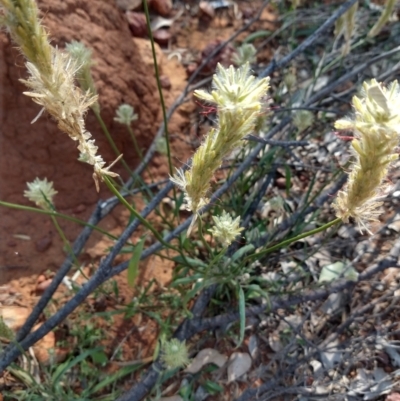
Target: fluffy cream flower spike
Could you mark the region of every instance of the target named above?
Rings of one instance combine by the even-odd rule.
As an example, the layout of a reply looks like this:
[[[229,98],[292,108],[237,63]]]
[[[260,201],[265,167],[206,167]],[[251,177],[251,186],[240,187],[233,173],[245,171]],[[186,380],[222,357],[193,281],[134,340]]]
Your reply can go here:
[[[361,231],[364,229],[368,231],[369,222],[376,221],[381,212],[379,208],[383,202],[378,201],[384,190],[383,180],[386,176],[391,163],[399,158],[396,152],[400,133],[400,93],[397,81],[393,82],[388,88],[383,87],[375,79],[368,83],[363,84],[364,91],[361,98],[353,96],[353,105],[355,109],[355,115],[353,120],[338,120],[334,126],[338,129],[354,131],[354,139],[352,145],[356,158],[349,176],[347,187],[339,193],[333,205],[337,216],[347,223],[350,217],[355,219]]]
[[[27,80],[22,80],[31,90],[24,95],[29,96],[57,120],[59,128],[70,136],[74,140],[79,142],[78,149],[81,153],[81,159],[94,167],[93,177],[95,181],[97,191],[99,191],[99,182],[103,180],[104,175],[115,177],[119,175],[108,170],[116,161],[109,166],[105,168],[105,163],[100,155],[97,155],[97,148],[89,132],[85,129],[84,116],[88,108],[97,102],[97,96],[92,96],[89,91],[83,93],[74,83],[76,74],[80,67],[69,55],[50,45],[47,33],[38,20],[38,10],[34,0],[0,0],[0,5],[4,14],[4,21],[13,39],[17,43],[27,60],[26,66],[30,75]],[[41,111],[37,118],[41,115]]]
[[[215,104],[218,118],[218,127],[211,130],[194,155],[191,168],[185,172],[178,170],[175,176],[170,179],[184,192],[188,210],[192,211],[196,215],[191,224],[193,224],[201,207],[208,203],[207,195],[214,172],[220,167],[224,158],[240,145],[244,137],[252,132],[262,107],[262,99],[266,94],[269,87],[269,77],[258,80],[250,74],[250,67],[248,63],[237,69],[232,66],[226,69],[219,64],[216,73],[213,78],[213,89],[211,93],[200,90],[194,92],[195,96],[211,104]]]

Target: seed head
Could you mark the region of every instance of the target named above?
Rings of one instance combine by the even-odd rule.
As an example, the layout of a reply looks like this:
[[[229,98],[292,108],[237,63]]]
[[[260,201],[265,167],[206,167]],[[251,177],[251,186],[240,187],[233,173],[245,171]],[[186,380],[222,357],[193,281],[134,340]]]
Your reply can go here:
[[[293,88],[297,81],[296,75],[294,73],[290,72],[289,72],[285,74],[283,78],[284,83],[289,91]]]
[[[269,85],[269,77],[258,80],[250,73],[250,64],[248,62],[236,70],[232,65],[226,69],[219,63],[217,67],[217,72],[213,78],[213,85],[214,89],[211,93],[201,90],[194,91],[195,96],[208,102],[213,103],[223,110],[234,110],[240,112],[248,111],[257,112],[261,111],[261,98],[266,95]]]
[[[190,361],[188,353],[188,349],[185,343],[185,341],[181,342],[177,339],[174,338],[169,341],[163,341],[161,350],[162,354],[162,359],[166,366],[170,369],[174,369],[183,367],[188,365]]]
[[[138,119],[138,115],[134,113],[134,108],[131,106],[127,104],[123,104],[118,107],[118,108],[116,112],[116,116],[114,120],[120,123],[125,125],[130,126],[132,122]]]
[[[397,81],[393,82],[388,88],[382,87],[375,79],[363,85],[364,90],[361,97],[353,96],[353,105],[355,109],[355,116],[351,119],[338,120],[334,126],[338,129],[353,130],[355,139],[351,142],[355,157],[355,161],[350,172],[347,186],[344,190],[340,191],[333,205],[337,216],[347,223],[350,217],[354,218],[362,232],[363,228],[369,232],[368,226],[370,222],[377,221],[381,212],[378,208],[383,204],[379,200],[387,186],[383,184],[391,163],[399,158],[396,152],[400,133],[400,93]]]
[[[163,136],[156,138],[155,148],[157,152],[163,155],[168,155],[168,148],[166,138]]]
[[[236,53],[233,57],[232,60],[237,66],[241,66],[247,63],[253,64],[256,60],[256,55],[257,51],[253,44],[248,43],[244,43],[239,47],[237,48]]]
[[[230,214],[223,210],[221,216],[212,216],[214,221],[215,225],[210,231],[214,236],[220,240],[225,247],[229,246],[235,239],[244,229],[243,227],[240,227],[240,215],[235,219],[232,218]]]
[[[220,167],[223,160],[236,148],[242,145],[243,138],[254,130],[262,105],[262,99],[265,95],[269,87],[269,78],[258,80],[250,74],[250,67],[248,63],[237,69],[232,66],[227,69],[218,64],[217,72],[213,78],[213,89],[211,93],[201,90],[195,91],[195,96],[208,102],[216,105],[218,121],[218,126],[210,131],[194,155],[190,169],[184,173],[180,170],[170,179],[184,191],[188,209],[197,214],[201,207],[208,203],[207,194],[215,171]]]
[[[314,121],[314,116],[312,112],[308,110],[300,110],[296,112],[295,113],[293,119],[293,123],[300,133],[312,125]]]
[[[48,182],[46,177],[43,181],[37,178],[32,182],[27,184],[28,190],[24,191],[24,196],[41,208],[45,210],[54,210],[53,203],[53,198],[58,192],[54,190],[53,186],[53,182]]]

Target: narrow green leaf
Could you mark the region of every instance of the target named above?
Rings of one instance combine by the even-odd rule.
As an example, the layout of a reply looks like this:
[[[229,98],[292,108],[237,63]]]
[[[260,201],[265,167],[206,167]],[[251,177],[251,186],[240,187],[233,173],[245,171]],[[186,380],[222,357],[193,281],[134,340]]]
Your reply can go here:
[[[52,376],[52,382],[54,386],[56,386],[60,385],[60,379],[61,381],[63,375],[74,366],[85,359],[89,356],[93,355],[93,354],[98,352],[103,349],[100,347],[87,350],[83,352],[73,359],[66,362],[58,366],[58,367]]]
[[[205,287],[205,285],[204,281],[199,281],[201,282],[197,282],[191,290],[187,292],[183,299],[183,303],[185,310],[187,305],[187,304],[197,293],[198,292]]]
[[[123,377],[137,370],[143,366],[142,362],[137,364],[125,367],[122,368],[115,373],[111,375],[106,377],[97,384],[92,390],[92,394],[93,394],[112,384]]]
[[[268,292],[263,289],[257,284],[251,284],[247,286],[246,285],[247,293],[247,298],[255,298],[256,296],[260,296],[267,299],[269,298],[269,296]]]
[[[136,245],[132,256],[129,262],[127,271],[128,279],[128,286],[133,287],[138,274],[139,263],[141,255],[143,250],[145,239],[146,238],[142,238]]]
[[[223,392],[224,388],[220,385],[219,384],[209,380],[206,380],[203,385],[204,389],[210,394],[213,395]]]
[[[255,249],[254,245],[250,244],[244,246],[234,253],[231,259],[232,261],[233,262],[237,260],[242,258],[246,253],[254,251]]]
[[[242,43],[250,43],[257,39],[263,38],[266,37],[271,36],[272,32],[273,31],[265,30],[259,30],[249,35],[244,39]]]
[[[202,278],[202,275],[200,274],[196,274],[191,276],[177,279],[172,283],[172,287],[176,287],[180,285],[185,285],[190,284]]]
[[[181,264],[185,266],[188,264],[192,267],[196,268],[197,267],[203,267],[203,268],[207,267],[207,264],[202,261],[201,260],[188,257],[185,258],[185,259],[180,256],[178,256],[173,258],[174,261]]]

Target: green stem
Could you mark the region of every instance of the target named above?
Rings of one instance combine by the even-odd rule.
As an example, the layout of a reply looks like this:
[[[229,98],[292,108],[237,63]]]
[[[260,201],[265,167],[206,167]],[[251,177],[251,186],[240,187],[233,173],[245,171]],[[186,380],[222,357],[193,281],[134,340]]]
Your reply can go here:
[[[226,253],[228,248],[226,247],[225,247],[216,255],[208,265],[204,273],[204,280],[207,280],[212,267],[218,263]]]
[[[169,173],[172,177],[173,173],[173,169],[170,148],[170,140],[168,128],[168,122],[165,103],[163,95],[162,90],[159,73],[157,62],[156,53],[154,44],[154,40],[151,29],[150,19],[148,5],[146,0],[143,3],[144,10],[146,17],[147,28],[152,50],[152,57],[153,55],[155,73],[160,100],[162,108],[164,126],[164,130],[166,139],[167,149],[168,162],[169,166]]]
[[[343,56],[340,54],[339,56],[335,57],[332,61],[322,68],[320,76],[329,72],[334,67],[339,63],[339,66],[342,67],[343,63]],[[367,41],[363,38],[364,39],[361,39],[357,42],[353,43],[350,48],[350,53],[354,51],[357,48],[364,45]]]
[[[245,261],[263,256],[285,247],[290,244],[299,240],[326,230],[332,226],[337,224],[342,221],[339,217],[320,227],[301,234],[295,237],[288,239],[266,249],[255,254],[248,256]]]
[[[176,248],[170,244],[164,241],[164,240],[155,228],[151,224],[147,222],[147,220],[140,215],[126,200],[118,191],[114,186],[111,181],[108,177],[104,175],[103,177],[104,181],[109,189],[130,212],[136,218],[148,229],[150,230],[158,241],[166,247],[176,251],[180,253],[179,249]]]
[[[253,42],[258,39],[262,39],[262,38],[271,36],[272,32],[268,30],[260,30],[248,35],[242,42],[242,44],[249,43]]]
[[[203,243],[203,244],[209,253],[209,255],[212,255],[213,253],[211,248],[205,239],[203,235],[202,226],[202,220],[199,215],[197,220],[198,222],[198,230],[200,238]]]
[[[120,156],[121,154],[116,145],[104,122],[99,112],[94,109],[92,109],[104,133],[106,137],[116,156]],[[131,177],[132,175],[133,177],[133,172],[125,161],[122,157],[121,162]]]
[[[130,125],[126,125],[129,133],[131,137],[135,150],[141,161],[143,161],[143,154],[140,149],[135,135]]]
[[[30,212],[34,212],[40,214],[51,215],[65,219],[79,224],[83,226],[87,226],[100,233],[105,235],[114,240],[117,240],[117,238],[106,231],[96,226],[90,224],[82,220],[60,213],[51,211],[47,211],[42,209],[26,206],[11,203],[2,201],[0,201],[0,206],[2,206],[14,209],[27,211]]]
[[[72,258],[77,268],[78,266],[79,268],[79,264],[77,259],[75,253],[74,253],[70,243],[66,237],[57,220],[53,213],[51,213],[50,216],[55,227],[64,244],[65,247]]]
[[[143,162],[143,154],[139,146],[135,135],[130,125],[127,125],[127,128],[130,135],[132,139],[133,144],[136,152],[139,157],[141,162]],[[146,162],[145,168],[148,173],[150,178],[152,181],[153,182],[155,181],[150,169],[148,166],[148,164]]]

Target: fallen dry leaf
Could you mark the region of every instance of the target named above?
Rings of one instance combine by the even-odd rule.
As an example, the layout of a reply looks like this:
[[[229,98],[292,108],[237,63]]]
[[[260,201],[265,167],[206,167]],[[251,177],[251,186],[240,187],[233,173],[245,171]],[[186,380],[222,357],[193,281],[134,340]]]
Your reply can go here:
[[[244,353],[234,352],[229,359],[229,363],[227,371],[228,379],[228,383],[236,380],[243,375],[248,372],[251,367],[252,363],[251,357],[248,353]]]
[[[194,374],[200,371],[204,365],[212,363],[216,365],[221,368],[225,364],[228,359],[228,357],[220,353],[214,349],[208,348],[200,351],[185,370],[185,372]]]

